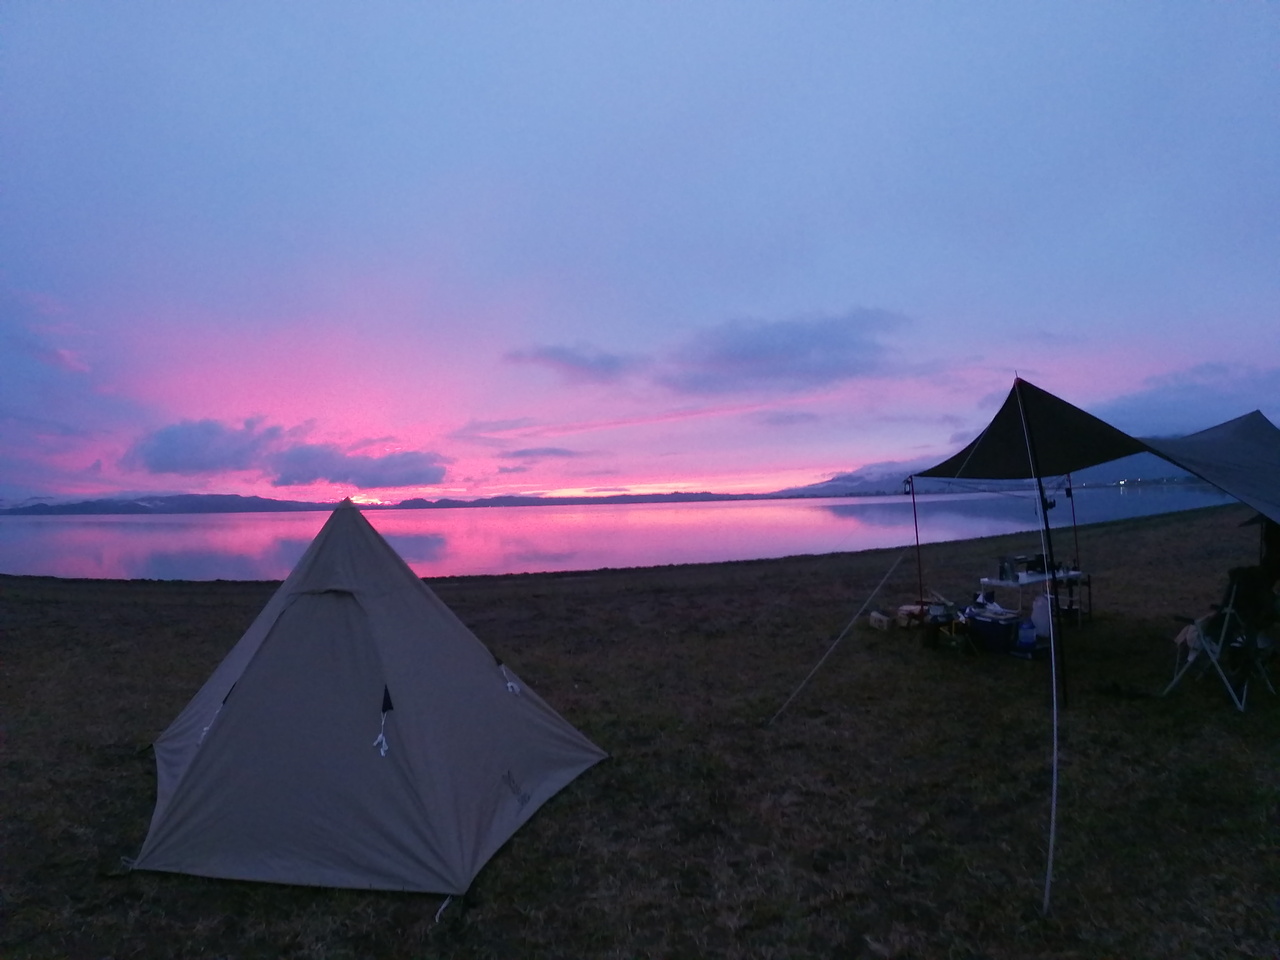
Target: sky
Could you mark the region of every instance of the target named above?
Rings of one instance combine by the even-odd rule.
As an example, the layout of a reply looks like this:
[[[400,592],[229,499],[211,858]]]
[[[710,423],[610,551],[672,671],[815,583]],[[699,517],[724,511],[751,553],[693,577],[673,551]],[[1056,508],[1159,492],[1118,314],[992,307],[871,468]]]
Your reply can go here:
[[[13,0],[0,7],[0,504],[189,491],[312,500],[684,491],[767,492],[891,463],[933,464],[977,435],[1019,375],[1136,435],[1184,434],[1257,409],[1280,422],[1280,4],[698,2],[59,4]]]

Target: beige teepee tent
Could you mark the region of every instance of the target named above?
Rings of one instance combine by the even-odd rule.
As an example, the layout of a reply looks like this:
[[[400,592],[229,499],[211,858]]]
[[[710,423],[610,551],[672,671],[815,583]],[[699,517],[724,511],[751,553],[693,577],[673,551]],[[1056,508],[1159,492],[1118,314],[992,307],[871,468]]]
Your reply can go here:
[[[348,500],[336,509],[287,580],[185,709],[155,743],[158,776],[157,803],[135,868],[235,879],[353,888],[462,893],[493,854],[545,801],[605,755],[500,663],[412,571]]]

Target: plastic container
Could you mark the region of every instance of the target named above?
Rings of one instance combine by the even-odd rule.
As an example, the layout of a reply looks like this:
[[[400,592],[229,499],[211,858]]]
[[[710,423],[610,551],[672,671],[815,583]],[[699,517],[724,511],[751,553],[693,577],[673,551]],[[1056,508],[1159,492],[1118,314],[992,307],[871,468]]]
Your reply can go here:
[[[1048,596],[1044,594],[1037,595],[1032,604],[1031,618],[1036,636],[1046,638],[1050,637],[1051,621],[1051,613]]]
[[[1010,651],[1012,655],[1027,659],[1032,659],[1038,645],[1037,632],[1035,623],[1029,619],[1024,619],[1019,623],[1016,643]]]

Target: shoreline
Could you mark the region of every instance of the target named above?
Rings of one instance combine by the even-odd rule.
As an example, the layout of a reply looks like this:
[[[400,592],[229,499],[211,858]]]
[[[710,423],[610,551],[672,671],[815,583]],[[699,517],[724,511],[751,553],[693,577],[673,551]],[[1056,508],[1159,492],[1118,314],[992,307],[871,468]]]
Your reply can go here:
[[[520,510],[461,513],[382,511],[369,517],[420,577],[429,578],[641,568],[829,554],[915,543],[917,522],[910,502],[901,497],[768,502],[600,507],[554,507],[532,513]],[[80,579],[283,580],[328,517],[325,513],[19,518],[0,524],[0,569],[11,575],[46,575]],[[1033,503],[1025,496],[955,493],[921,501],[917,523],[923,541],[943,542],[1038,528]],[[1056,543],[1077,520],[1085,524],[1171,512],[1180,513],[1233,502],[1204,486],[1178,491],[1154,490],[1135,496],[1111,490],[1083,493],[1050,513]]]
[[[118,498],[104,498],[61,503],[40,503],[0,508],[0,516],[48,516],[181,515],[280,513],[331,511],[342,502],[286,501],[253,496],[206,494],[182,494]],[[785,491],[754,493],[673,492],[657,494],[620,494],[592,496],[497,495],[473,500],[412,498],[396,503],[355,502],[359,509],[373,511],[504,507],[573,506],[730,502],[734,501],[848,499],[903,497],[900,481],[886,490],[790,493]],[[1075,489],[1083,491],[1125,486],[1136,488],[1207,484],[1204,480],[1188,475],[1076,483]],[[958,493],[995,494],[1008,492],[1008,487],[993,486],[1000,481],[976,481],[978,486]],[[919,497],[952,495],[953,491],[935,490],[918,493]],[[981,489],[982,483],[993,484],[989,489]]]
[[[562,579],[578,577],[641,575],[647,572],[686,570],[711,572],[716,568],[732,569],[764,564],[821,563],[831,559],[918,551],[914,542],[852,550],[837,550],[821,553],[799,553],[786,556],[623,566],[608,566],[576,569],[517,572],[431,575],[419,577],[429,584],[525,578],[553,578]],[[1091,538],[1104,537],[1108,531],[1123,525],[1169,524],[1200,525],[1216,512],[1241,514],[1241,523],[1256,511],[1235,501],[1228,504],[1195,507],[1166,513],[1142,515],[1052,528],[1057,543],[1074,530]],[[41,581],[104,584],[179,584],[188,585],[237,584],[241,585],[280,584],[284,579],[246,579],[224,578],[201,579],[161,578],[66,577],[48,574],[19,574],[0,572],[0,581]],[[923,541],[917,546],[922,555],[990,544],[992,558],[1003,553],[1035,552],[1002,547],[1000,543],[1025,541],[1037,546],[1040,530],[1030,529],[951,540]]]

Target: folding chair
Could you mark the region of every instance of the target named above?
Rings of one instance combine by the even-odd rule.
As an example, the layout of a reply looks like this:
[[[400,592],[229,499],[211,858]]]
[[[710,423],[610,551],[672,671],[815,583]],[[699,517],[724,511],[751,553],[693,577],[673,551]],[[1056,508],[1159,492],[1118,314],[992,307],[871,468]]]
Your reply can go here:
[[[1276,572],[1261,565],[1233,568],[1229,573],[1229,582],[1236,592],[1232,606],[1239,625],[1238,640],[1232,644],[1228,652],[1236,664],[1238,673],[1242,678],[1242,703],[1247,691],[1250,677],[1257,675],[1272,694],[1276,693],[1267,671],[1268,663],[1274,652],[1272,637],[1280,612],[1280,596],[1276,592]]]
[[[1195,620],[1177,616],[1185,625],[1175,638],[1175,668],[1173,678],[1161,695],[1168,695],[1192,668],[1196,667],[1202,676],[1210,667],[1216,672],[1238,710],[1244,711],[1251,675],[1258,674],[1272,694],[1276,692],[1267,672],[1267,664],[1275,645],[1260,629],[1256,598],[1243,599],[1242,594],[1251,593],[1253,585],[1248,574],[1257,568],[1236,568],[1231,571],[1224,601],[1209,614]]]

